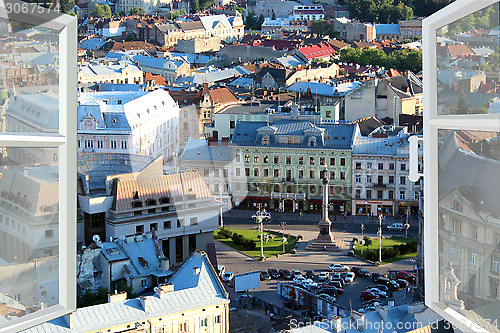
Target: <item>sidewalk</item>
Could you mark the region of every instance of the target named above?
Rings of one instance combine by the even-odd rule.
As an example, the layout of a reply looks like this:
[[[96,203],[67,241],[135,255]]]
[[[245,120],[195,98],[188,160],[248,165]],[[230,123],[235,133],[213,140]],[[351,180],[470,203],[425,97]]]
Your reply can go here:
[[[275,211],[270,212],[273,219],[278,221],[303,222],[319,222],[321,218],[321,214],[317,213],[304,213],[302,217],[297,213],[284,212],[277,215]],[[370,217],[357,215],[344,217],[340,215],[336,215],[330,214],[329,217],[332,223],[336,218],[338,222],[355,223],[373,224],[378,223],[378,218],[375,216]],[[222,217],[226,217],[239,218],[237,217],[249,218],[256,213],[254,210],[232,208],[232,210],[224,213]],[[397,222],[402,223],[406,222],[406,216],[387,216],[382,223],[384,225],[389,225]],[[410,216],[409,219],[410,224],[418,221],[418,219]]]

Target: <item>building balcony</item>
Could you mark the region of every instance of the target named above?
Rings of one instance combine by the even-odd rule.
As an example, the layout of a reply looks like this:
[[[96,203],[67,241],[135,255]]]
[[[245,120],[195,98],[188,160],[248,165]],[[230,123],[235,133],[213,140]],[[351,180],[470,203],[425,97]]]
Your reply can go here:
[[[306,194],[304,193],[286,193],[272,192],[271,194],[271,198],[274,199],[304,199],[306,198]]]
[[[371,183],[366,183],[365,186],[367,188],[372,188],[373,186],[373,184]]]
[[[375,188],[387,188],[386,184],[382,183],[374,183],[373,186]]]
[[[285,177],[287,178],[282,178],[282,183],[288,183],[293,184],[295,181],[295,179],[291,177]]]
[[[395,184],[394,183],[390,183],[385,186],[389,189],[394,189],[395,188]]]

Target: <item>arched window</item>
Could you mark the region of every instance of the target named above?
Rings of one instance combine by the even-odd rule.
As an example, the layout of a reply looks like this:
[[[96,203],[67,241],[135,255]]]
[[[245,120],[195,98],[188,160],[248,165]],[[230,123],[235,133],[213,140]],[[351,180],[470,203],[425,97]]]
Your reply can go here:
[[[274,192],[279,192],[280,190],[279,185],[275,185],[274,188]]]
[[[143,207],[143,203],[140,201],[133,201],[132,203],[132,207],[135,208]]]
[[[316,137],[311,137],[309,140],[309,146],[312,147],[316,146]]]
[[[264,145],[268,145],[269,143],[269,136],[265,135],[262,139],[262,144]]]
[[[462,207],[460,203],[456,200],[453,200],[452,203],[451,208],[457,211],[462,212]]]
[[[152,206],[156,205],[156,200],[154,199],[147,199],[146,202],[146,206]]]
[[[160,204],[169,204],[170,202],[170,198],[168,197],[163,197],[161,198],[160,199]]]

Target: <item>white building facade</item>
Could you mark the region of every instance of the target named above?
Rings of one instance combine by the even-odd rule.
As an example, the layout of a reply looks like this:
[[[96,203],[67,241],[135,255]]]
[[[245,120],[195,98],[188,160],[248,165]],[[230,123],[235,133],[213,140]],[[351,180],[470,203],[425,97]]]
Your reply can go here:
[[[80,94],[80,104],[78,108],[78,152],[118,152],[144,155],[155,157],[163,155],[165,159],[170,159],[174,153],[179,153],[179,107],[166,91],[159,89],[152,92],[89,92]]]

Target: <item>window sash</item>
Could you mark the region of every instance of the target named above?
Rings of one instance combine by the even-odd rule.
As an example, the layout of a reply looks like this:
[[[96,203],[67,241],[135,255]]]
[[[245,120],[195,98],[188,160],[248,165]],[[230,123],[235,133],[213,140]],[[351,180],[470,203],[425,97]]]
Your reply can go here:
[[[75,60],[77,56],[77,18],[67,15],[62,15],[42,25],[50,29],[59,30],[59,132],[55,134],[15,133],[0,133],[0,147],[37,147],[58,148],[59,162],[59,304],[12,320],[8,322],[0,324],[0,332],[18,332],[43,323],[64,315],[76,310],[76,242],[77,238],[76,221],[76,182],[77,158],[76,154],[77,140],[76,110],[77,102],[77,64]],[[28,20],[27,14],[19,18],[10,17],[11,19],[21,21]],[[5,4],[0,4],[0,8],[4,8]]]
[[[499,131],[500,115],[437,115],[437,97],[436,30],[459,19],[493,4],[499,0],[486,0],[482,1],[466,0],[460,0],[452,3],[442,10],[423,20],[422,35],[424,39],[423,66],[423,71],[425,79],[423,107],[424,105],[424,176],[427,184],[438,184],[438,129],[462,129],[482,131]],[[425,286],[426,294],[425,303],[428,307],[463,331],[472,332],[488,332],[471,322],[465,317],[456,311],[448,307],[439,300],[439,284],[434,282],[439,280],[438,231],[439,223],[424,223],[424,236]],[[424,191],[424,207],[425,221],[439,221],[438,204],[438,186],[425,186]]]

